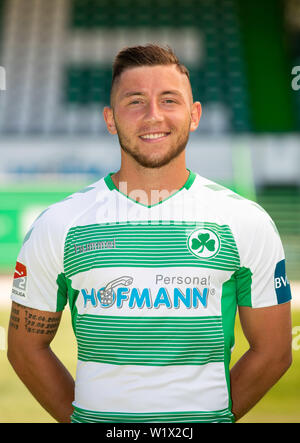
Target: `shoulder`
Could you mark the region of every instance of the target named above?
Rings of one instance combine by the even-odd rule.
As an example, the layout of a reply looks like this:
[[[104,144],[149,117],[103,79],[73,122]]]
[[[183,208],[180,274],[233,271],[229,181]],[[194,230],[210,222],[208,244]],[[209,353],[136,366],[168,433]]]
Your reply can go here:
[[[32,233],[40,234],[45,236],[56,237],[63,237],[70,227],[76,224],[77,220],[81,217],[100,200],[107,190],[103,178],[98,181],[68,196],[64,199],[53,204],[46,208],[34,221],[25,237],[24,242],[28,240]]]
[[[274,222],[264,208],[255,201],[244,197],[230,189],[213,181],[196,174],[194,193],[198,198],[203,199],[213,212],[216,212],[217,214],[231,225],[244,229],[251,228],[253,231],[253,228],[262,224],[270,224],[276,232],[276,228]]]

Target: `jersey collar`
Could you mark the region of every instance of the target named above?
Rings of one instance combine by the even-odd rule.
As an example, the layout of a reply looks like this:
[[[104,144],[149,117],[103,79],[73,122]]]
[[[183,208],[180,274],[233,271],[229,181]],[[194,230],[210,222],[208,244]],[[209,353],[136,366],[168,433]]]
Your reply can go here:
[[[188,179],[182,187],[174,193],[172,194],[168,197],[153,205],[145,205],[133,199],[122,192],[116,187],[111,177],[115,172],[112,172],[107,175],[104,179],[104,181],[106,185],[110,191],[116,191],[123,196],[135,203],[144,207],[146,207],[150,208],[158,205],[163,203],[167,200],[173,197],[179,193],[181,191],[185,189],[188,190],[192,185],[196,177],[196,174],[188,169],[189,173]]]

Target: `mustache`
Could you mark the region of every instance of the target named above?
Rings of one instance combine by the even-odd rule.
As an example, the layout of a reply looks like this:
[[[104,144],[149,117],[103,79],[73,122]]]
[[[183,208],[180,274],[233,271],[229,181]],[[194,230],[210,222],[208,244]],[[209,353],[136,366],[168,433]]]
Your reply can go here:
[[[146,126],[144,126],[138,129],[137,133],[141,135],[143,134],[152,133],[169,133],[173,131],[175,129],[173,128],[162,128]]]

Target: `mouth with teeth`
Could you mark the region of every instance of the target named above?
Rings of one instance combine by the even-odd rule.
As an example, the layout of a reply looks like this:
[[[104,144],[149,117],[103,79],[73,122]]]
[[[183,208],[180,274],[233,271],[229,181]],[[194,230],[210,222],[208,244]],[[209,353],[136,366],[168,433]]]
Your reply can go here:
[[[159,141],[167,137],[170,133],[171,132],[157,132],[155,133],[150,133],[144,134],[140,136],[139,137],[144,141],[148,142]]]

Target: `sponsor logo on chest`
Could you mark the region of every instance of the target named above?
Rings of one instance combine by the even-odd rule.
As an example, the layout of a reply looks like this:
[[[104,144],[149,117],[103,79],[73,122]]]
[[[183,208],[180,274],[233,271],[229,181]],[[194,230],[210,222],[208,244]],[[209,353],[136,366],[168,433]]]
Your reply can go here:
[[[212,286],[211,288],[210,277],[186,276],[164,276],[158,273],[155,277],[155,284],[153,288],[145,287],[138,287],[134,286],[134,278],[128,275],[124,275],[109,282],[106,285],[99,288],[81,289],[81,295],[83,299],[84,308],[90,307],[111,308],[114,304],[116,308],[122,309],[125,305],[131,309],[137,308],[138,309],[159,309],[160,307],[173,308],[177,309],[183,307],[190,309],[207,308],[208,299],[209,295],[215,295],[216,291]]]

